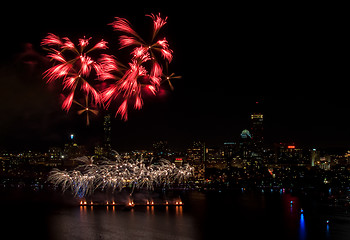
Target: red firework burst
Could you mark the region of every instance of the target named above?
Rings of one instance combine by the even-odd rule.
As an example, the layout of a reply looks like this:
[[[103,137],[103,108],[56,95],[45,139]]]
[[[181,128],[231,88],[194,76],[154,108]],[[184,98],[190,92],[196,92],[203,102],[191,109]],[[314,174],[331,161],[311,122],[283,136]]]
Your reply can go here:
[[[122,78],[117,78],[115,82],[103,91],[103,100],[108,108],[114,99],[122,98],[122,102],[117,111],[117,113],[125,120],[127,120],[127,116],[128,106],[133,106],[134,109],[141,109],[143,104],[142,92],[146,89],[156,96],[162,81],[162,68],[161,61],[157,56],[158,52],[168,64],[172,61],[172,51],[169,47],[168,42],[166,38],[155,40],[159,31],[166,23],[167,17],[163,18],[159,15],[150,14],[152,15],[145,15],[152,18],[153,22],[153,30],[151,42],[148,43],[139,36],[133,29],[129,21],[123,18],[116,17],[114,22],[111,24],[115,31],[123,33],[119,38],[120,48],[133,47],[131,51],[132,59]]]
[[[153,24],[153,29],[151,42],[144,41],[133,29],[129,21],[123,18],[117,17],[111,24],[114,30],[123,33],[119,38],[120,49],[126,48],[130,48],[130,62],[125,65],[119,62],[116,57],[108,54],[90,55],[91,51],[108,49],[107,42],[102,40],[89,48],[89,45],[92,38],[83,38],[79,39],[77,47],[69,38],[65,37],[61,38],[51,33],[50,33],[43,39],[41,44],[49,51],[48,57],[53,61],[53,66],[44,73],[44,78],[49,82],[53,82],[60,81],[66,96],[62,105],[62,109],[68,112],[78,92],[81,92],[87,99],[91,99],[91,104],[95,106],[103,106],[108,108],[112,102],[116,102],[118,108],[116,114],[126,121],[128,117],[128,108],[141,109],[143,105],[143,92],[150,92],[156,95],[160,87],[163,82],[168,82],[171,89],[173,88],[170,80],[173,75],[167,76],[163,73],[162,61],[166,63],[166,68],[173,58],[173,51],[169,48],[169,44],[166,38],[157,39],[157,35],[161,29],[166,24],[167,17],[163,18],[159,15],[150,14],[145,16],[152,18]],[[107,80],[99,92],[95,87],[97,82]],[[88,109],[88,102],[83,109]]]
[[[62,109],[68,112],[71,106],[77,91],[82,91],[83,94],[90,97],[95,104],[99,105],[102,103],[100,94],[94,87],[94,82],[89,76],[94,69],[97,77],[101,76],[106,79],[106,75],[107,63],[103,64],[89,56],[88,53],[95,50],[107,48],[107,41],[102,40],[91,48],[87,50],[91,38],[85,38],[79,39],[79,50],[69,38],[65,37],[61,39],[57,36],[51,33],[49,33],[47,37],[42,40],[42,46],[50,46],[46,49],[50,52],[47,56],[54,62],[54,65],[45,72],[44,75],[48,82],[62,80],[63,89],[66,93],[66,97],[62,105]]]

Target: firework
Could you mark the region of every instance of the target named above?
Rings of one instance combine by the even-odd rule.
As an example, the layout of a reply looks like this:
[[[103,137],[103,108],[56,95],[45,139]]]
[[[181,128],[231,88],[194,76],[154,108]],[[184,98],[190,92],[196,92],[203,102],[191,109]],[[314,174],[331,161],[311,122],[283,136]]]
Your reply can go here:
[[[116,115],[120,115],[122,119],[127,120],[127,115],[128,107],[132,105],[134,109],[142,109],[143,101],[142,93],[148,90],[154,95],[156,95],[162,82],[162,67],[161,62],[156,53],[159,52],[168,65],[172,60],[172,51],[169,47],[168,41],[164,37],[163,39],[155,40],[157,35],[160,30],[166,23],[167,17],[161,18],[160,14],[156,15],[152,14],[147,16],[152,17],[153,23],[152,41],[148,43],[141,38],[133,29],[129,21],[123,18],[116,17],[114,22],[110,24],[115,30],[124,34],[119,37],[120,48],[134,47],[133,48],[130,54],[132,58],[128,68],[124,72],[123,77],[114,79],[117,80],[104,90],[103,95],[103,101],[108,108],[112,101],[119,99],[120,104],[116,113]]]
[[[53,82],[61,80],[62,88],[66,92],[66,96],[61,108],[68,112],[71,107],[72,103],[77,91],[81,90],[84,96],[89,96],[93,103],[98,105],[102,103],[100,93],[94,88],[94,84],[90,77],[93,69],[94,69],[97,77],[102,76],[106,80],[106,63],[102,64],[95,60],[87,54],[95,50],[107,48],[107,41],[102,40],[91,48],[87,50],[91,38],[85,38],[79,39],[78,49],[69,38],[65,37],[61,39],[57,36],[51,33],[41,42],[42,46],[49,46],[48,50],[49,52],[48,57],[54,62],[53,66],[44,73],[44,78],[46,78],[48,82]]]
[[[173,51],[169,48],[169,44],[166,38],[156,38],[159,32],[167,22],[167,18],[160,15],[151,14],[146,16],[151,18],[153,22],[152,40],[148,43],[140,37],[133,28],[130,22],[124,18],[116,17],[114,21],[110,24],[114,30],[122,34],[119,38],[120,48],[130,50],[130,62],[127,64],[123,64],[114,56],[100,53],[91,56],[91,52],[108,49],[107,43],[103,39],[91,46],[92,37],[84,37],[78,40],[77,46],[67,37],[62,38],[50,33],[42,40],[41,45],[49,52],[47,56],[51,59],[54,65],[43,74],[48,83],[61,83],[65,98],[62,104],[62,109],[68,112],[71,107],[73,102],[84,108],[77,113],[81,114],[87,112],[87,126],[89,123],[88,110],[89,106],[109,108],[113,101],[117,105],[116,116],[118,115],[124,120],[128,120],[128,108],[141,109],[143,105],[143,94],[148,92],[156,96],[162,83],[167,82],[172,90],[173,88],[170,79],[173,75],[167,76],[163,74],[163,62],[168,69],[168,64],[173,60]],[[86,106],[78,103],[77,98],[83,99],[85,95]],[[96,85],[102,81],[106,81],[102,88],[97,90]],[[97,114],[97,110],[91,112]]]
[[[85,105],[83,105],[80,103],[76,101],[73,102],[75,103],[81,107],[83,108],[77,112],[80,115],[84,113],[86,114],[86,125],[89,126],[90,122],[89,113],[91,113],[95,115],[99,114],[98,113],[98,110],[94,109],[93,109],[90,107],[89,106],[88,96],[86,96],[85,101]]]
[[[95,164],[92,157],[91,158],[85,157],[75,159],[83,164],[71,171],[63,171],[56,169],[50,172],[49,181],[64,192],[70,189],[75,196],[85,196],[92,193],[98,188],[102,190],[111,189],[120,191],[127,187],[139,189],[144,188],[150,190],[154,189],[155,186],[162,186],[184,181],[192,175],[193,169],[188,164],[177,168],[175,164],[163,159],[159,164],[152,164],[146,165],[142,160],[132,160],[124,161],[119,158],[115,161],[108,160]]]

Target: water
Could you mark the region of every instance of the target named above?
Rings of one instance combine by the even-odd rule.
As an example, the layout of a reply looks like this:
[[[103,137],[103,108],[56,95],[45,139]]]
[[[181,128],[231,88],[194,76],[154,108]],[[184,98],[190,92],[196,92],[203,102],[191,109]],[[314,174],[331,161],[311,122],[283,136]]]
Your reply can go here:
[[[193,228],[194,223],[192,218],[188,215],[184,215],[182,207],[137,207],[129,211],[124,211],[114,207],[80,207],[79,209],[59,211],[51,220],[52,224],[59,233],[54,239],[134,239],[196,239],[198,234]]]
[[[339,215],[305,197],[298,197],[288,194],[265,194],[250,192],[225,194],[221,193],[202,193],[194,192],[183,195],[184,206],[137,206],[126,212],[122,207],[102,206],[81,206],[53,205],[51,200],[44,200],[39,197],[23,202],[18,198],[14,201],[3,201],[0,208],[3,221],[7,220],[2,226],[2,235],[11,236],[11,239],[22,239],[26,238],[41,239],[82,239],[86,240],[99,239],[168,239],[257,239],[257,238],[302,240],[307,239],[350,239],[350,215]]]

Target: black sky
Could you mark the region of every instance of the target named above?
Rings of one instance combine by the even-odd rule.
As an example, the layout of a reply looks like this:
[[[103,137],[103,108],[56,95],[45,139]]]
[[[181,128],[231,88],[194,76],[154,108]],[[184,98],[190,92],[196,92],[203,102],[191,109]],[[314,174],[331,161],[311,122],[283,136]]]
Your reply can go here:
[[[213,145],[236,139],[242,130],[249,127],[249,114],[256,109],[256,100],[265,116],[265,140],[270,143],[285,141],[307,146],[349,147],[350,143],[349,107],[348,86],[348,65],[345,38],[348,29],[340,6],[316,5],[256,5],[252,3],[234,5],[226,0],[196,5],[178,1],[163,3],[107,3],[100,1],[96,3],[82,5],[62,2],[12,6],[7,10],[13,14],[1,16],[2,27],[1,42],[2,49],[0,75],[1,86],[0,105],[1,116],[0,125],[1,136],[0,147],[13,149],[32,148],[45,148],[55,145],[62,146],[71,132],[75,133],[79,142],[92,144],[102,139],[102,117],[93,118],[91,126],[87,128],[83,119],[72,111],[68,114],[61,111],[57,92],[44,84],[40,73],[49,65],[43,57],[44,52],[40,47],[40,41],[48,32],[77,39],[85,35],[98,39],[102,38],[110,43],[109,53],[119,55],[117,42],[118,36],[107,24],[112,22],[115,16],[126,17],[141,34],[147,34],[151,29],[151,22],[143,15],[160,12],[168,17],[168,22],[163,31],[174,51],[174,58],[169,70],[183,77],[174,82],[175,92],[166,91],[162,96],[146,99],[142,111],[130,111],[129,122],[113,119],[113,144],[117,150],[149,147],[155,141],[164,139],[174,146],[182,149],[195,140],[201,140]]]

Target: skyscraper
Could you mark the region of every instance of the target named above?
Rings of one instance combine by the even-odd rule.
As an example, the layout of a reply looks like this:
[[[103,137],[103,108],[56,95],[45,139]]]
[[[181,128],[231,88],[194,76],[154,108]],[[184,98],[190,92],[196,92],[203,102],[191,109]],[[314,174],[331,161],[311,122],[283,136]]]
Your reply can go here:
[[[207,155],[206,157],[207,152],[207,148],[205,147],[205,143],[199,142],[194,142],[192,148],[187,149],[187,162],[193,166],[194,168],[194,178],[199,179],[204,179],[205,175],[206,161]]]
[[[104,150],[106,157],[110,157],[109,156],[111,152],[111,118],[109,114],[108,114],[104,116],[104,121],[103,125],[104,131]]]
[[[254,109],[253,108],[254,112],[250,115],[250,132],[253,143],[258,145],[262,144],[264,139],[263,136],[263,123],[264,117],[262,112],[260,108],[261,108],[261,103],[259,102],[255,102]]]
[[[253,142],[258,143],[263,143],[263,114],[259,113],[254,113],[252,114],[251,115],[251,119],[250,121],[251,125],[251,129],[250,134],[251,132]]]

